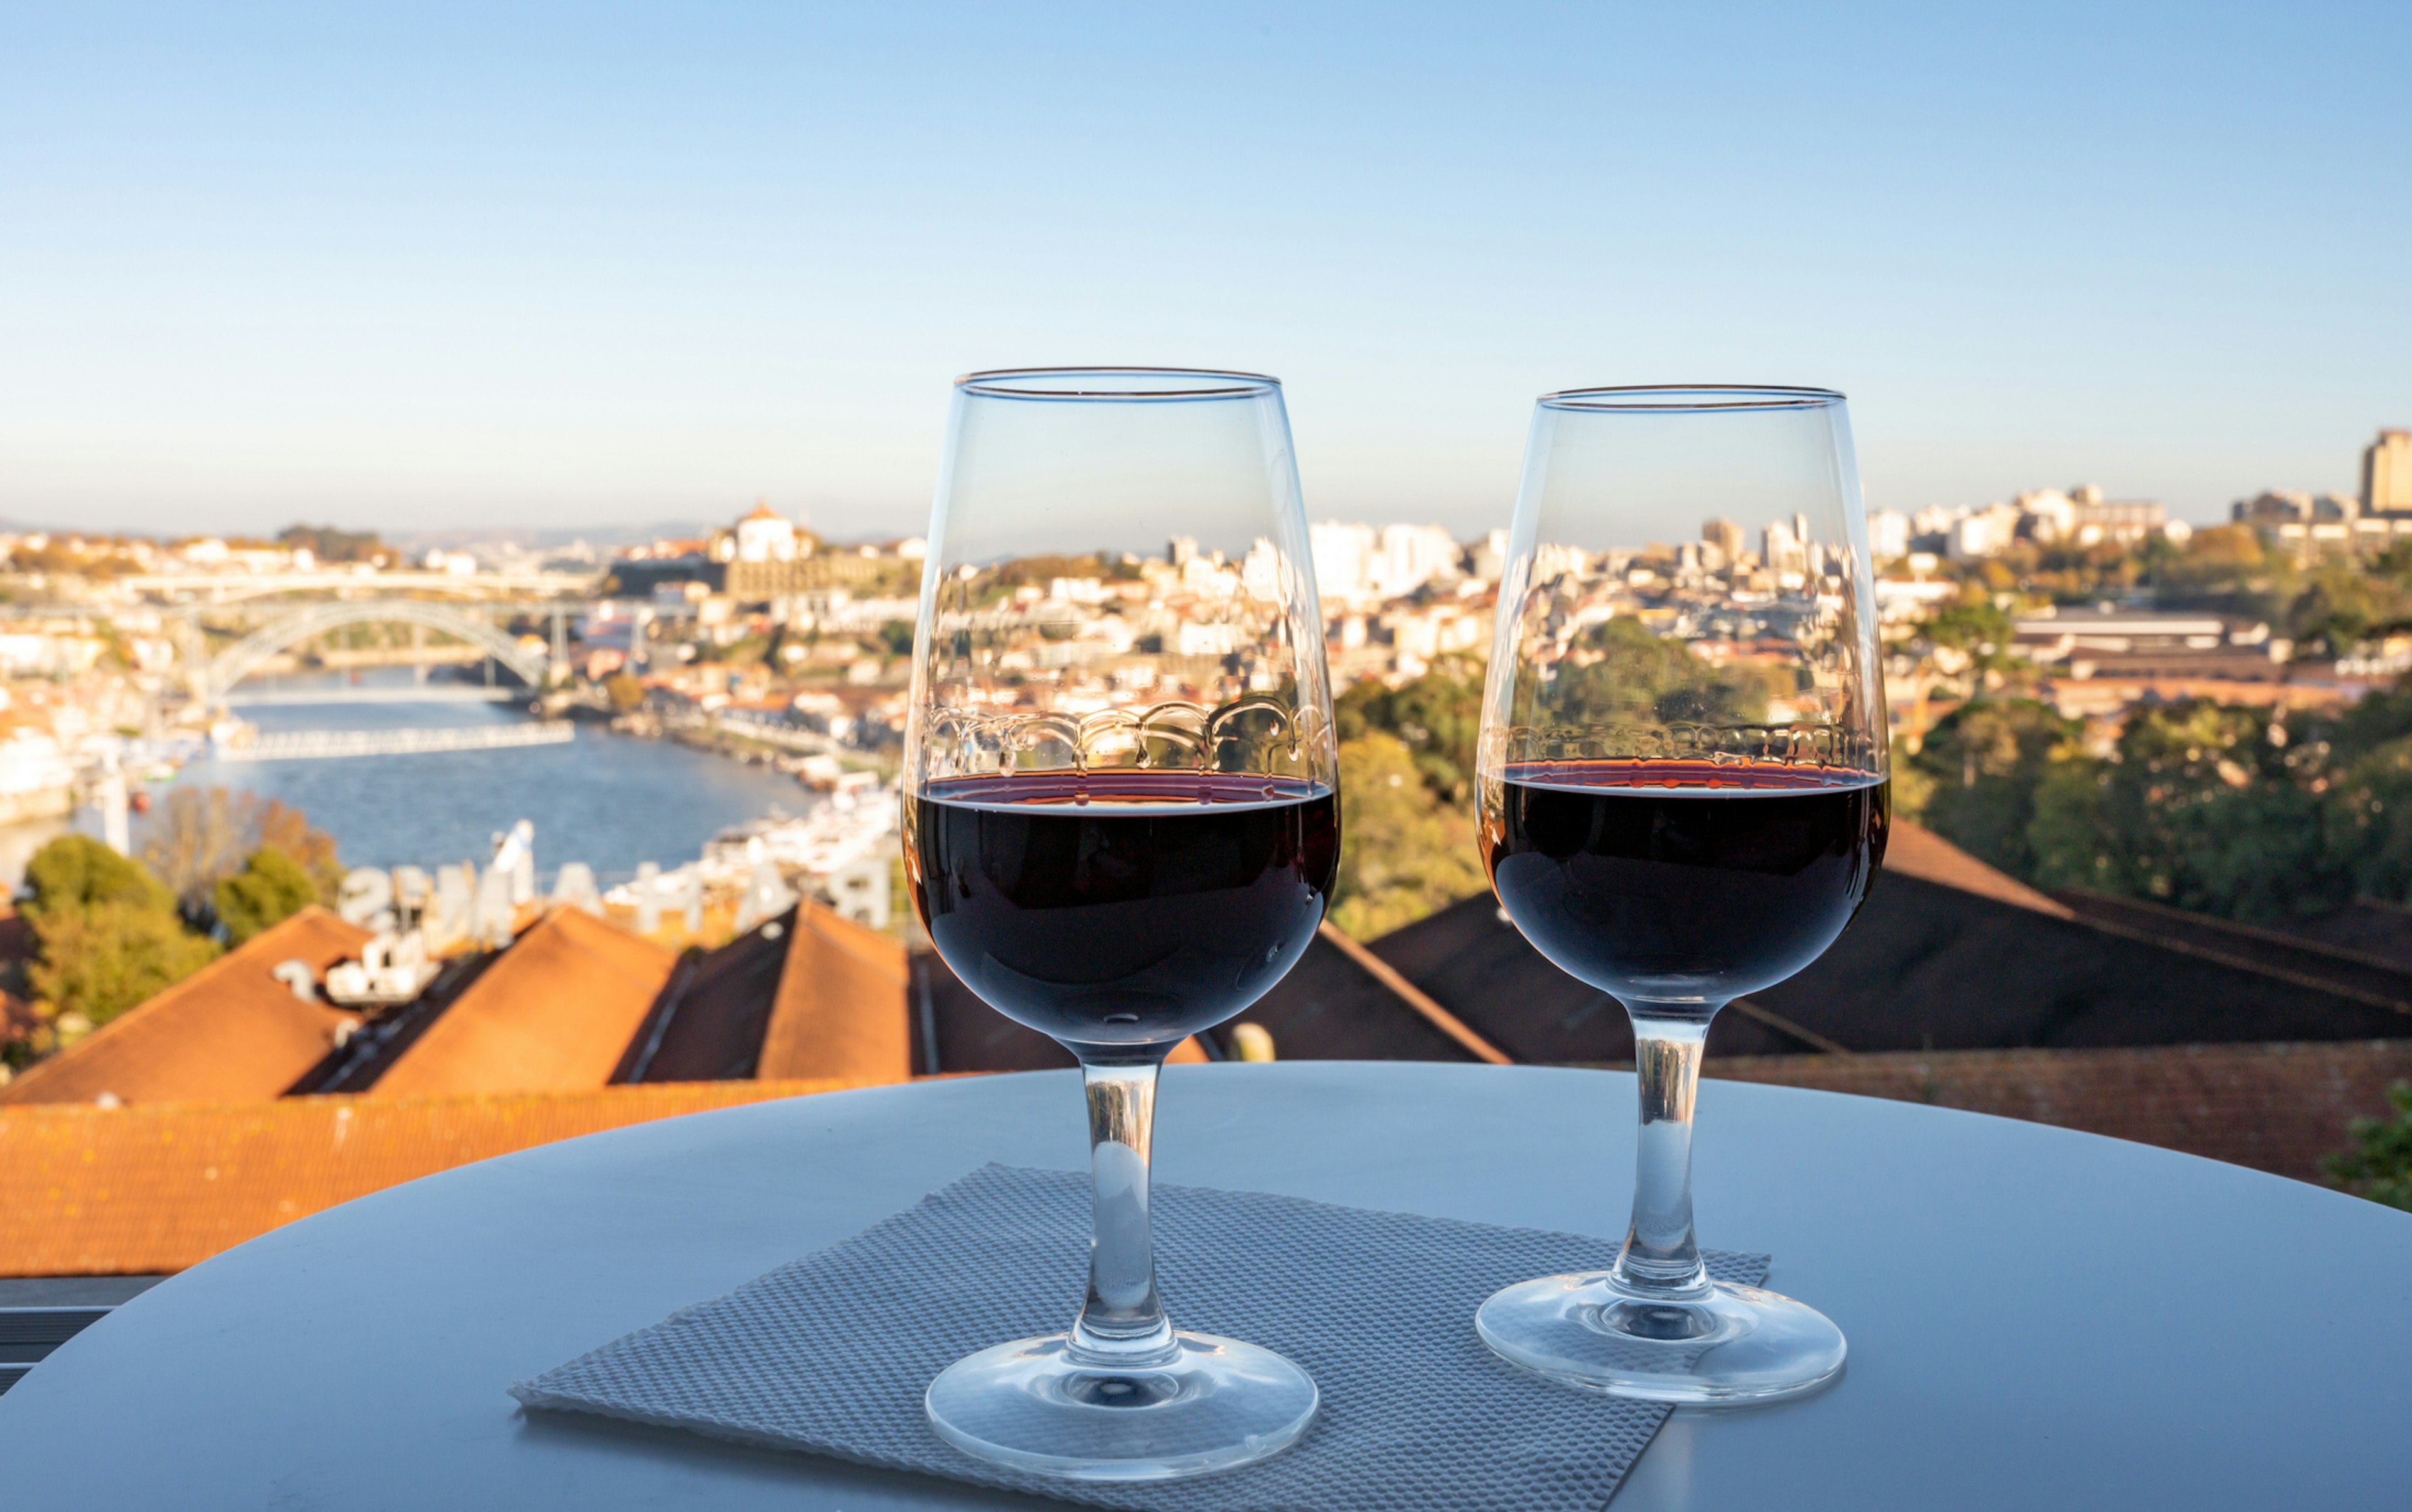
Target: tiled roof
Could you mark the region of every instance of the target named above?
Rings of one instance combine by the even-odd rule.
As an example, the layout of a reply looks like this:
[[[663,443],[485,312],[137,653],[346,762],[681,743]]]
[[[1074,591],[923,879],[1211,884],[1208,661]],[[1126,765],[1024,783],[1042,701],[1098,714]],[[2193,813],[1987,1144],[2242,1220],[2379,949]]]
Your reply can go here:
[[[1885,873],[1908,876],[2060,917],[2071,917],[2068,906],[1976,859],[1929,829],[1905,819],[1896,819],[1890,824],[1883,867]]]
[[[2346,1040],[2412,1035],[2412,1020],[2373,991],[2258,968],[2254,963],[2134,928],[2108,929],[1968,857],[1927,831],[1904,825],[1859,917],[1828,952],[1799,974],[1716,1018],[1708,1041],[1712,1057],[1834,1049],[1861,1051],[2168,1045],[2253,1041]],[[1371,943],[1371,948],[1478,1035],[1522,1062],[1625,1063],[1634,1053],[1625,1012],[1611,997],[1557,970],[1524,940],[1489,895],[1478,895]],[[1366,1045],[1384,1041],[1388,1032],[1369,1025],[1354,1031]]]
[[[2149,939],[2164,947],[2195,954],[2270,976],[2273,981],[2329,991],[2406,1015],[2405,1032],[2412,1033],[2412,970],[2403,962],[2287,932],[2280,932],[2141,900],[2109,897],[2079,889],[2063,889],[2054,895],[2087,924],[2108,932]]]
[[[576,1136],[709,1108],[846,1087],[836,1080],[770,1082],[751,1080],[434,1098],[343,1095],[213,1105],[37,1106],[0,1109],[0,1275],[143,1274],[178,1270],[274,1227],[354,1197],[473,1161]]]
[[[1253,1023],[1272,1035],[1280,1059],[1401,1059],[1506,1063],[1508,1057],[1434,1002],[1370,949],[1326,923],[1293,970],[1233,1022]],[[1229,1025],[1217,1035],[1227,1045]]]
[[[49,1103],[87,1103],[106,1093],[126,1102],[264,1099],[281,1095],[328,1056],[336,1026],[350,1017],[325,1004],[302,1001],[270,972],[282,962],[300,959],[319,977],[328,966],[357,953],[370,934],[313,905],[109,1022],[66,1050],[37,1064],[0,1089],[0,1106]]]
[[[367,1089],[372,1095],[401,1096],[538,1091],[573,1091],[602,1087],[610,1079],[678,959],[669,948],[573,907],[555,907],[529,928],[406,1047]]]
[[[905,1080],[913,1069],[909,1000],[911,982],[905,947],[893,937],[846,919],[809,899],[796,908],[681,966],[662,992],[622,1065],[620,1079],[651,1083],[756,1076],[782,1079],[836,1076],[870,1081]]]
[[[809,899],[798,906],[755,1075],[764,1078],[840,1077],[869,1081],[902,1081],[912,1075],[911,1042],[906,1003],[909,976],[904,946],[890,936],[847,919]]]
[[[2170,1046],[2146,1049],[2016,1050],[1834,1056],[1710,1057],[1706,1076],[1878,1096],[2016,1118],[2154,1144],[2307,1181],[2321,1181],[2321,1156],[2346,1147],[2351,1118],[2388,1115],[2388,1086],[2412,1079],[2412,1040]]]

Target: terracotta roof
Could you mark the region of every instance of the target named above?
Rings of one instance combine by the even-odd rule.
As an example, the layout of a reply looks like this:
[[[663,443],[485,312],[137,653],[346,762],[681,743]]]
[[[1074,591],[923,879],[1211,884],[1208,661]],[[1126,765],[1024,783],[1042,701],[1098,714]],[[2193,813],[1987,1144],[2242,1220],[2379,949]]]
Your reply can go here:
[[[370,934],[313,905],[120,1016],[74,1046],[29,1068],[0,1090],[0,1106],[48,1103],[87,1103],[106,1093],[126,1102],[260,1099],[276,1098],[316,1067],[331,1052],[334,1029],[351,1017],[323,1003],[303,1002],[270,973],[280,962],[299,958],[320,977],[328,966],[356,954]]]
[[[367,1091],[373,1095],[400,1096],[534,1091],[573,1091],[602,1087],[610,1079],[678,959],[669,948],[573,907],[554,907],[516,939],[377,1076]]]
[[[437,1098],[339,1095],[231,1104],[153,1104],[110,1108],[67,1105],[0,1108],[0,1275],[149,1274],[180,1270],[276,1226],[357,1196],[467,1163],[567,1138],[708,1108],[845,1088],[849,1082],[827,1081],[740,1081]]]
[[[909,980],[905,947],[889,935],[846,919],[809,899],[798,906],[755,1075],[764,1078],[840,1077],[869,1081],[902,1081],[912,1075],[911,1044],[906,1001]]]
[[[743,518],[747,521],[764,520],[780,521],[784,518],[767,505],[767,501],[760,502]]]
[[[1709,1058],[1705,1075],[1914,1101],[2043,1123],[2173,1149],[2307,1181],[2322,1180],[2321,1157],[2347,1146],[2352,1117],[2389,1115],[2387,1088],[2412,1079],[2412,1040],[2379,1040],[2086,1050],[2011,1050],[1868,1055]]]
[[[1884,872],[1913,877],[2064,918],[2071,917],[2069,906],[1974,858],[1929,829],[1906,820],[1895,819],[1890,827],[1883,866]]]

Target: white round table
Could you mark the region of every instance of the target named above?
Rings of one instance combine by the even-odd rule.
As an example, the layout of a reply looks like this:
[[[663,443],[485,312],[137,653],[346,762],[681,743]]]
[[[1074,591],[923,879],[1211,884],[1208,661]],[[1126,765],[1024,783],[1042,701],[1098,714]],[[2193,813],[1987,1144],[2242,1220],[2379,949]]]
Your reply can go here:
[[[1661,1508],[2400,1508],[2412,1505],[2412,1215],[2242,1168],[2047,1127],[1883,1101],[1710,1080],[1700,1094],[1698,1202],[1705,1242],[1774,1252],[1772,1284],[1828,1312],[1851,1342],[1846,1378],[1815,1398],[1735,1413],[1677,1412],[1616,1497],[1617,1512]],[[758,1508],[802,1512],[1043,1505],[926,1479],[562,1415],[523,1416],[504,1387],[859,1229],[991,1159],[1078,1169],[1085,1164],[1080,1094],[1070,1072],[939,1081],[748,1106],[610,1132],[488,1161],[366,1197],[280,1229],[166,1282],[91,1328],[0,1400],[0,1504],[29,1508],[323,1509]],[[1503,1224],[1621,1233],[1632,1151],[1631,1077],[1555,1069],[1297,1063],[1171,1068],[1158,1128],[1159,1178]]]

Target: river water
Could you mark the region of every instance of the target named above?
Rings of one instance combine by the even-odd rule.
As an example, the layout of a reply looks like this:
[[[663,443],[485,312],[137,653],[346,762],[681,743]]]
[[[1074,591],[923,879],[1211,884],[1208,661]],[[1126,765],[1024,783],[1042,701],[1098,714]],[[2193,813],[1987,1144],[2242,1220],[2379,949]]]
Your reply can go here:
[[[384,867],[485,860],[493,836],[523,817],[533,823],[539,871],[548,874],[568,860],[585,861],[606,887],[631,876],[643,860],[671,867],[695,859],[706,840],[731,824],[780,811],[803,814],[819,800],[794,778],[668,741],[617,736],[582,723],[570,743],[419,755],[267,761],[207,758],[185,765],[170,783],[149,785],[154,807],[172,787],[223,785],[295,806],[336,840],[345,863]],[[431,701],[239,707],[235,712],[265,731],[454,727],[522,722],[530,716],[512,705]],[[238,692],[331,690],[350,685],[336,676],[250,679]],[[369,674],[360,685],[396,689],[410,686],[407,672]],[[133,839],[139,853],[144,820],[136,820]]]

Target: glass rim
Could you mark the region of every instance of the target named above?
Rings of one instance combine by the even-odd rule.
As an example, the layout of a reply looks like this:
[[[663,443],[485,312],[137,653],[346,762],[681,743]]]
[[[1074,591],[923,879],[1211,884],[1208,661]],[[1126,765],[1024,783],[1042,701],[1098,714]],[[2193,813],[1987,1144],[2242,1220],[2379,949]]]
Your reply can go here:
[[[1278,378],[1244,371],[1130,365],[1076,365],[984,370],[961,374],[953,381],[959,391],[978,396],[1030,401],[1076,402],[1138,402],[1244,398],[1277,393],[1281,386]],[[1063,387],[1064,383],[1097,379],[1096,386]]]
[[[1768,385],[1703,383],[1588,387],[1544,393],[1537,402],[1543,408],[1611,413],[1661,414],[1826,408],[1846,403],[1843,392],[1824,388]]]

